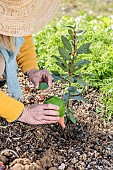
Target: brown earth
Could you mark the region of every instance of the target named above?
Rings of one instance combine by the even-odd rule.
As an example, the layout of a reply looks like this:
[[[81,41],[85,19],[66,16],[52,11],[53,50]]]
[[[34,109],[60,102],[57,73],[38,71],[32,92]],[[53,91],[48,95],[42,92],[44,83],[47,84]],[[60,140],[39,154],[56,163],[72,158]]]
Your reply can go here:
[[[8,123],[3,119],[1,117],[0,126],[0,152],[0,161],[2,161],[7,165],[8,165],[10,170],[39,170],[37,169],[46,170],[113,170],[113,122],[105,123],[101,113],[96,112],[97,109],[101,104],[99,100],[99,91],[95,89],[88,89],[85,96],[90,99],[87,103],[75,102],[72,103],[72,107],[74,110],[77,123],[73,125],[69,120],[64,131],[58,124],[50,125],[29,125],[22,123]],[[25,105],[28,105],[33,103],[37,103],[40,93],[33,88],[32,84],[29,83],[27,77],[20,73],[19,81],[20,81],[24,95]],[[49,94],[61,96],[63,89],[62,84],[55,84]],[[7,87],[5,86],[1,89],[5,92],[7,92]],[[47,98],[48,94],[45,95]]]

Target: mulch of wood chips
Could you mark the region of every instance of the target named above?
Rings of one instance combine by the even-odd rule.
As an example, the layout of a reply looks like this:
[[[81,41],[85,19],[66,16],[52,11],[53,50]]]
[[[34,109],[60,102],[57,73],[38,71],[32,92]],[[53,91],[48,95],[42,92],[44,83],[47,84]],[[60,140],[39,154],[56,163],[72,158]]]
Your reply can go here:
[[[77,124],[72,124],[69,120],[64,131],[58,124],[50,125],[28,125],[20,122],[14,123],[7,123],[2,117],[0,120],[0,161],[3,161],[5,165],[8,165],[8,169],[13,170],[112,170],[113,168],[113,121],[107,123],[104,121],[102,113],[97,113],[97,109],[101,104],[99,97],[99,91],[96,89],[91,89],[91,88],[87,90],[85,97],[86,97],[90,100],[85,103],[73,101],[72,106],[74,110],[76,119],[77,119]],[[24,96],[25,101],[23,102],[27,105],[35,103],[39,100],[40,92],[35,90],[34,89],[32,84],[28,82],[28,79],[21,72],[19,75],[19,79],[22,89]],[[63,89],[62,84],[54,84],[52,90],[44,96],[50,96],[54,95],[61,96]],[[6,85],[1,89],[7,93],[7,89]]]

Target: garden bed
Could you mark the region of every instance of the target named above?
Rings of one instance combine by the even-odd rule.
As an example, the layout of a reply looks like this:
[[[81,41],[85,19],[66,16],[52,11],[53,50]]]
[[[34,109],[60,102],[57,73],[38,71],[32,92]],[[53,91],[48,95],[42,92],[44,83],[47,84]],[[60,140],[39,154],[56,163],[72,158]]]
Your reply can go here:
[[[75,116],[77,120],[77,124],[72,124],[71,122],[67,122],[67,126],[65,130],[62,130],[58,124],[52,125],[29,125],[22,123],[7,123],[5,120],[1,119],[0,128],[0,134],[1,136],[0,147],[1,152],[0,156],[0,160],[13,167],[12,170],[15,170],[14,166],[18,169],[23,166],[30,170],[37,169],[47,170],[45,169],[54,170],[64,170],[62,169],[71,170],[77,169],[80,170],[87,170],[91,169],[96,170],[100,169],[105,170],[111,170],[113,167],[113,122],[106,124],[101,115],[96,112],[98,106],[101,104],[99,100],[99,94],[98,90],[94,89],[88,89],[86,93],[86,97],[90,99],[87,103],[75,102],[71,105],[75,111]],[[25,102],[25,106],[35,102],[36,103],[40,94],[39,92],[33,89],[32,84],[29,84],[27,77],[20,73],[20,78],[19,78],[24,94]],[[61,95],[62,88],[62,84],[57,84],[53,86],[50,94]],[[2,90],[6,92],[7,90],[6,85]],[[30,159],[25,161],[24,158]],[[12,162],[15,160],[17,162]],[[48,96],[48,94],[45,95]]]
[[[77,123],[73,124],[69,121],[68,121],[64,130],[57,124],[51,125],[29,125],[22,123],[18,122],[14,123],[7,123],[4,119],[0,118],[0,161],[4,161],[4,164],[8,166],[8,170],[51,170],[113,170],[113,121],[106,123],[103,116],[102,107],[103,111],[107,108],[103,105],[100,100],[100,91],[96,88],[87,88],[85,96],[89,99],[87,103],[77,102],[72,102],[72,108],[75,113],[75,118],[77,119]],[[89,13],[95,15],[111,15],[113,6],[112,0],[96,1],[97,0],[91,1],[70,1],[64,0],[65,6],[64,3],[60,11],[60,16],[64,15],[68,15],[76,17],[81,13]],[[41,56],[49,55],[49,57],[52,52],[53,46],[56,48],[59,35],[53,35],[59,30],[62,35],[62,30],[65,30],[63,25],[61,30],[59,29],[57,30],[55,26],[61,24],[59,27],[61,27],[62,23],[61,21],[59,24],[55,24],[52,35],[55,37],[50,36],[50,31],[46,32],[41,36],[37,35],[37,42],[36,46],[41,48],[38,50],[37,48],[37,56],[40,58],[39,65],[42,66],[40,61],[41,61],[48,66],[46,62],[42,60]],[[24,97],[24,104],[29,105],[38,102],[40,94],[40,92],[33,89],[32,84],[29,84],[28,79],[20,72],[18,76],[23,91]],[[91,39],[92,41],[96,41],[93,45],[93,55],[99,54],[100,50],[104,48],[108,45],[110,47],[111,42],[110,35],[103,31],[95,38]],[[57,95],[60,97],[62,94],[63,88],[62,84],[56,83],[48,94],[45,94],[46,98],[50,95]],[[50,48],[48,41],[48,37],[52,37],[52,48]],[[102,47],[97,48],[97,41],[99,42],[101,38],[102,41]],[[103,18],[103,22],[107,23],[109,28],[111,27],[110,23],[105,22],[109,19]],[[7,86],[5,86],[1,89],[7,94]],[[104,52],[104,58],[108,58],[108,54],[112,52],[111,51],[107,54]],[[90,16],[85,22],[88,26],[88,21],[92,18]],[[52,68],[54,63],[49,61],[49,64]],[[47,48],[48,54],[45,50],[43,46]],[[46,29],[50,28],[52,31],[52,25]],[[48,45],[43,45],[46,41]],[[91,34],[92,38],[95,35]],[[109,51],[107,48],[104,50]],[[96,38],[100,36],[100,39]],[[104,42],[106,46],[103,46]],[[106,69],[105,69],[104,73],[106,73]],[[101,109],[99,112],[99,106]],[[66,21],[67,23],[68,17]],[[63,22],[65,23],[65,19]],[[104,29],[108,31],[110,30]],[[102,36],[106,36],[103,38]],[[44,39],[44,43],[42,42]],[[103,63],[102,68],[103,70]],[[112,80],[111,85],[112,87]]]

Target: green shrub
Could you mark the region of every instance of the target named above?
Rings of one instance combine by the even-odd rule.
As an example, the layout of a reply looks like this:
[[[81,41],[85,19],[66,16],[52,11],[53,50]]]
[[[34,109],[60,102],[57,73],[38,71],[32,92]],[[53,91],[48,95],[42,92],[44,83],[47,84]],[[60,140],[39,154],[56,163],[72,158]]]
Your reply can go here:
[[[106,116],[104,116],[107,121],[111,120],[112,119],[113,111],[113,78],[109,79],[107,79],[102,82],[104,83],[102,83],[100,88],[101,94],[100,93],[101,97],[101,100],[103,104],[104,105],[99,108],[97,108],[97,111],[102,113]]]
[[[84,73],[92,73],[93,77],[91,78],[92,82],[91,85],[94,86],[99,87],[101,92],[101,100],[105,106],[106,110],[102,110],[102,108],[100,108],[103,113],[106,113],[108,119],[112,119],[111,118],[113,114],[113,94],[109,91],[112,89],[113,83],[113,78],[112,80],[113,74],[113,22],[112,18],[108,17],[95,17],[87,15],[85,15],[77,18],[76,17],[76,22],[79,23],[79,29],[88,31],[84,34],[84,38],[82,41],[78,42],[77,46],[79,46],[83,44],[84,43],[90,42],[92,43],[90,48],[92,52],[93,53],[86,55],[82,54],[81,53],[80,58],[85,59],[87,59],[92,62],[90,63],[89,67],[84,70]],[[61,44],[61,38],[60,40],[61,35],[68,35],[67,29],[65,29],[66,26],[71,25],[73,26],[75,24],[75,20],[74,19],[67,16],[68,17],[64,17],[60,20],[57,19],[52,22],[44,29],[38,33],[34,35],[34,39],[38,61],[38,64],[40,69],[45,68],[49,70],[50,71],[54,69],[55,71],[60,70],[62,74],[62,70],[55,64],[56,60],[50,57],[52,54],[58,55],[58,51],[57,47],[62,45]]]
[[[57,71],[59,68],[59,66],[58,68],[55,62],[55,59],[51,58],[50,56],[53,54],[57,55],[58,53],[57,47],[60,45],[61,45],[61,38],[60,38],[62,33],[65,34],[66,34],[66,31],[65,26],[67,25],[71,25],[75,22],[74,21],[72,18],[68,17],[64,17],[63,19],[59,21],[60,20],[55,20],[44,29],[38,33],[34,35],[34,42],[36,47],[36,51],[38,60],[38,64],[40,69],[45,68],[49,70],[53,70],[54,67]]]

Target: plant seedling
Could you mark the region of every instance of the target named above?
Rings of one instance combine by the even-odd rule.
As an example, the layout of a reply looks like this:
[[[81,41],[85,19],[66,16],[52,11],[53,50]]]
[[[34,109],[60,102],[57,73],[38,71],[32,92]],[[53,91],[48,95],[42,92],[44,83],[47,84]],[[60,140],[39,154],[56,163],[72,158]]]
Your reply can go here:
[[[85,75],[87,74],[82,73],[82,69],[83,70],[87,68],[90,61],[86,60],[87,59],[82,59],[82,54],[87,54],[91,53],[90,47],[91,43],[87,43],[80,45],[79,44],[80,41],[83,40],[83,34],[85,34],[86,30],[78,30],[78,23],[76,27],[76,25],[72,27],[73,26],[67,26],[68,28],[68,32],[67,37],[62,35],[61,38],[62,42],[62,46],[58,47],[59,56],[54,55],[50,56],[56,59],[56,63],[61,69],[63,73],[62,75],[59,71],[51,71],[54,79],[53,82],[59,81],[66,86],[64,88],[64,93],[62,97],[63,102],[64,100],[65,106],[66,120],[69,119],[74,123],[76,123],[76,120],[73,114],[73,110],[71,108],[71,101],[84,101],[88,100],[84,98],[82,94],[82,92],[85,86],[86,86],[86,82],[84,81],[84,77],[87,76],[93,76],[90,74]],[[80,89],[77,88],[80,87]]]

